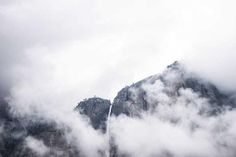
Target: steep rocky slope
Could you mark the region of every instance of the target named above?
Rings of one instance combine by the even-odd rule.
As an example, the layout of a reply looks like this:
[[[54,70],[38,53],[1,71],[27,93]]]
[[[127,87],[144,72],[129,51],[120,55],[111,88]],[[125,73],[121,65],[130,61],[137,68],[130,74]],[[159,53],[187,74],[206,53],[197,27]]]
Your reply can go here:
[[[185,89],[189,89],[196,93],[201,97],[207,99],[211,105],[211,109],[210,109],[208,114],[213,115],[221,112],[226,108],[235,108],[235,104],[232,95],[221,91],[214,85],[211,83],[202,79],[194,74],[187,72],[182,65],[176,62],[167,67],[167,69],[160,75],[154,75],[140,81],[124,88],[118,92],[117,96],[114,99],[112,104],[109,103],[108,100],[100,98],[90,98],[80,103],[76,108],[86,108],[85,112],[80,112],[86,115],[91,119],[93,126],[97,129],[102,124],[106,121],[106,116],[100,116],[106,111],[105,115],[107,115],[109,109],[109,105],[112,105],[112,115],[119,116],[120,114],[124,114],[128,116],[137,116],[144,111],[150,111],[156,107],[160,102],[158,102],[158,90],[159,86],[163,86],[162,92],[173,99],[177,98],[180,94],[180,90]],[[151,91],[153,95],[156,99],[155,102],[149,100],[150,96],[149,95]],[[97,102],[98,99],[101,102]],[[97,115],[92,115],[92,113]]]

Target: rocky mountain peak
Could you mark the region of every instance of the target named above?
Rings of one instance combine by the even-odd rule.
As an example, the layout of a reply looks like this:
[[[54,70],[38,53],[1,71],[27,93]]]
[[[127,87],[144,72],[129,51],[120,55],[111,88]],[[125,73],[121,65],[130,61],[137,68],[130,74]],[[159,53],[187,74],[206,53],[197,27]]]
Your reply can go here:
[[[215,116],[223,112],[225,108],[230,109],[235,108],[235,101],[233,101],[230,95],[221,91],[213,84],[185,70],[184,66],[177,61],[170,65],[160,74],[151,76],[129,86],[127,86],[120,90],[111,104],[110,100],[97,97],[88,98],[78,103],[74,110],[80,114],[88,118],[94,129],[101,130],[105,134],[107,130],[107,123],[109,114],[116,117],[121,115],[125,115],[128,117],[135,117],[139,118],[143,113],[151,113],[156,110],[157,107],[161,105],[174,105],[178,104],[187,106],[189,104],[195,105],[200,105],[204,107],[196,114],[204,114],[207,116]],[[62,129],[56,127],[54,123],[35,122],[27,124],[26,126],[22,124],[23,120],[13,116],[10,112],[10,108],[6,101],[0,101],[0,157],[6,156],[13,157],[35,157],[39,156],[29,149],[24,149],[25,141],[29,140],[37,140],[43,142],[46,146],[51,148],[52,150],[46,153],[45,156],[72,156],[70,157],[80,156],[79,151],[75,148],[73,144],[67,143]],[[116,149],[116,145],[111,145],[111,156],[117,156]],[[205,109],[205,104],[209,105],[207,111]],[[62,155],[56,154],[59,149]],[[175,118],[172,122],[176,122]],[[183,104],[179,103],[183,101]]]

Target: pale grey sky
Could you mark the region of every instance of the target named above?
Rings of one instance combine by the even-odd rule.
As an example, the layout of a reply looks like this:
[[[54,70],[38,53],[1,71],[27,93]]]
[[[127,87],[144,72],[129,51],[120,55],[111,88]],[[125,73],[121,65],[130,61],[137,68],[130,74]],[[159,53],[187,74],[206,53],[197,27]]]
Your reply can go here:
[[[109,98],[113,98],[118,90],[123,87],[150,75],[161,72],[166,66],[176,60],[180,60],[186,63],[188,67],[202,73],[210,79],[227,88],[235,89],[236,77],[234,70],[236,66],[235,60],[236,56],[235,50],[236,16],[236,2],[232,0],[157,0],[123,0],[117,1],[103,0],[99,1],[91,0],[86,1],[78,0],[24,0],[20,1],[14,0],[7,1],[0,0],[0,54],[1,86],[11,85],[10,87],[18,88],[36,92],[45,93],[46,98],[49,92],[59,96],[55,98],[61,99],[60,95],[69,96],[72,103],[94,95]]]

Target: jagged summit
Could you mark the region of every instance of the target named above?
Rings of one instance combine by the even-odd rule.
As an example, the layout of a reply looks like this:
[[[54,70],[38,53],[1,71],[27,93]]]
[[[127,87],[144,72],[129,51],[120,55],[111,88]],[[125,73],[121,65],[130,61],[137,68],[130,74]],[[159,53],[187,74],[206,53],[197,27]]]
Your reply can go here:
[[[175,62],[167,66],[168,69],[177,69],[182,65],[177,61],[175,61]]]
[[[110,104],[109,100],[98,98],[90,98],[86,101],[82,101],[76,108],[81,108],[84,112],[80,112],[86,115],[91,118],[92,123],[95,128],[99,128],[99,124],[105,124],[106,116],[102,116],[102,113],[106,115],[110,105],[113,106],[111,114],[117,116],[121,114],[124,114],[128,116],[138,116],[141,112],[146,111],[152,110],[159,102],[150,102],[148,96],[150,92],[154,92],[154,96],[158,97],[159,88],[162,88],[162,92],[169,97],[175,98],[179,96],[182,89],[189,89],[198,94],[200,97],[208,99],[212,106],[212,110],[211,114],[215,114],[221,110],[222,106],[235,107],[235,103],[231,100],[229,95],[225,94],[219,90],[216,86],[209,82],[202,79],[201,78],[186,71],[183,65],[176,60],[173,64],[169,65],[163,73],[159,75],[154,75],[146,78],[140,81],[129,86],[127,86],[120,90],[117,95],[114,99],[112,104]],[[97,118],[101,116],[103,118]]]
[[[179,96],[180,89],[190,89],[200,95],[200,97],[207,98],[211,103],[214,108],[213,112],[218,112],[218,108],[225,105],[229,106],[234,107],[233,103],[230,99],[230,97],[218,90],[216,86],[208,82],[203,80],[195,75],[191,75],[191,73],[186,72],[184,67],[177,61],[172,64],[168,66],[166,70],[160,75],[154,75],[149,77],[121,90],[115,98],[113,104],[114,105],[112,114],[113,113],[116,115],[123,113],[127,115],[138,115],[140,111],[144,110],[148,110],[152,108],[159,103],[151,104],[147,99],[147,93],[151,90],[155,91],[159,88],[157,84],[159,83],[162,87],[163,93],[171,97],[175,97]]]
[[[111,105],[110,101],[108,100],[97,97],[93,97],[93,98],[86,99],[79,103],[77,107],[76,106],[75,111],[79,111],[81,114],[85,114],[86,115],[90,118],[92,126],[96,129],[100,129],[104,130],[106,129],[106,125],[105,122],[107,119],[108,114],[110,105]]]

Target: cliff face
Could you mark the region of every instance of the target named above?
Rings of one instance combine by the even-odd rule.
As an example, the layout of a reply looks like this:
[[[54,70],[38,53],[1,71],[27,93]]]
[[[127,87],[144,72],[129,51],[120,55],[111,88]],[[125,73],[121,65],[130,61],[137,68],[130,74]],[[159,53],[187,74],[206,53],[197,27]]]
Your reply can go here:
[[[124,114],[128,116],[139,116],[143,112],[150,112],[160,103],[162,98],[158,98],[158,92],[161,85],[161,93],[166,95],[174,100],[180,95],[180,91],[184,89],[188,89],[199,95],[199,97],[207,99],[211,105],[211,108],[208,112],[209,115],[214,115],[222,112],[225,107],[230,108],[235,108],[235,104],[233,100],[230,95],[220,91],[215,85],[200,78],[195,75],[185,71],[184,67],[177,62],[175,62],[167,67],[167,69],[160,75],[154,75],[140,81],[124,88],[118,92],[117,96],[114,99],[112,104],[110,104],[107,100],[99,98],[90,98],[87,100],[80,103],[76,108],[86,108],[82,113],[88,116],[91,120],[93,125],[96,129],[101,127],[104,128],[104,125],[109,108],[109,104],[112,105],[112,108],[111,114],[117,116]],[[155,97],[155,101],[150,101],[150,93]],[[97,112],[95,114],[95,108]]]
[[[184,68],[177,62],[173,64],[168,66],[166,70],[162,75],[154,75],[149,77],[130,86],[128,86],[122,89],[115,98],[113,104],[113,108],[112,112],[115,116],[123,113],[130,116],[134,115],[138,115],[142,111],[146,111],[150,110],[159,104],[157,96],[156,98],[156,102],[152,102],[148,101],[148,97],[149,97],[147,93],[153,92],[154,97],[156,93],[158,96],[158,90],[159,86],[162,86],[161,92],[174,99],[179,96],[180,90],[185,89],[189,89],[200,96],[198,97],[206,98],[212,106],[212,114],[216,114],[216,113],[221,111],[223,107],[227,107],[234,108],[235,106],[234,102],[229,94],[226,94],[218,90],[216,86],[209,82],[205,81],[193,74],[186,72]]]
[[[177,62],[176,62],[168,67],[161,75],[154,75],[147,78],[124,88],[119,91],[112,103],[108,100],[96,97],[86,99],[79,103],[75,110],[77,112],[88,118],[95,129],[100,129],[104,133],[106,132],[107,120],[110,107],[112,106],[111,111],[111,116],[118,116],[122,114],[132,117],[138,117],[145,112],[153,112],[159,104],[172,105],[177,101],[183,90],[189,90],[196,94],[199,97],[207,101],[210,106],[207,111],[202,110],[199,114],[205,114],[208,116],[214,116],[223,112],[225,108],[230,110],[236,107],[231,95],[218,90],[216,86],[188,72]],[[54,122],[34,121],[24,122],[24,118],[15,117],[11,114],[9,105],[5,101],[1,101],[0,104],[0,157],[36,157],[40,156],[75,157],[81,156],[80,154],[73,144],[67,142],[65,138],[63,129],[58,128]],[[38,154],[25,147],[25,142],[35,140],[40,141],[51,150],[43,150],[47,153]],[[117,156],[116,150],[116,146],[111,143],[111,156]]]
[[[80,113],[85,115],[88,116],[91,122],[92,126],[96,129],[102,129],[104,132],[106,129],[106,122],[109,111],[110,105],[111,105],[110,101],[105,99],[94,97],[95,98],[90,98],[83,101],[78,104],[78,105],[75,109],[75,111],[80,112]]]

